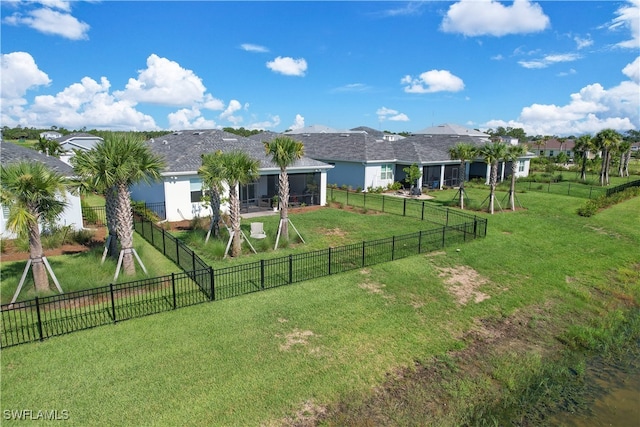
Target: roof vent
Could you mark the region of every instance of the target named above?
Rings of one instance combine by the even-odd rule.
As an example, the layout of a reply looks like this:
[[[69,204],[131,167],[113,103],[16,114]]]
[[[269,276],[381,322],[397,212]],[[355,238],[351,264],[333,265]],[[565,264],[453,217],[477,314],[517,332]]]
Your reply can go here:
[[[339,135],[342,137],[349,137],[349,134],[344,133]]]
[[[237,142],[237,138],[223,138],[222,137],[223,141],[228,142]]]
[[[162,141],[164,145],[167,145],[168,143],[168,141],[166,140],[164,140]]]
[[[154,143],[155,142],[154,138],[150,138],[149,142],[150,140],[150,143]]]
[[[193,135],[200,135],[204,133],[203,131],[195,131],[194,130]]]
[[[172,134],[174,135],[180,135],[183,133],[181,131],[177,131]]]

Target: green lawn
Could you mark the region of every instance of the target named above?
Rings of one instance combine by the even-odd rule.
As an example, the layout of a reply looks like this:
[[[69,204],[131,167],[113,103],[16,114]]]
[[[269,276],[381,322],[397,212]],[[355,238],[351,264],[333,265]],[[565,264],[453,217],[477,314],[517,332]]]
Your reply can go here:
[[[50,264],[64,292],[70,292],[108,285],[110,283],[118,283],[150,277],[162,276],[182,270],[165,257],[138,235],[134,235],[134,245],[148,273],[146,276],[136,261],[136,275],[132,277],[125,276],[122,271],[116,281],[113,280],[118,261],[108,257],[102,265],[101,262],[103,247],[97,247],[86,253],[81,253],[47,257]],[[0,286],[0,301],[4,304],[9,303],[16,290],[27,261],[20,261],[16,262],[0,262],[0,272],[2,279]],[[34,298],[36,294],[33,283],[33,276],[29,273],[17,301]],[[57,290],[53,290],[43,295],[57,294]],[[50,280],[51,289],[55,289],[54,282]]]
[[[487,237],[441,251],[223,301],[205,304],[6,349],[2,351],[1,410],[68,410],[67,425],[87,426],[172,425],[280,425],[285,418],[313,405],[328,406],[343,400],[366,400],[378,386],[400,369],[468,346],[461,337],[482,319],[508,318],[519,312],[539,309],[547,325],[563,335],[579,324],[589,324],[616,308],[614,294],[640,304],[640,284],[637,249],[640,245],[640,198],[633,199],[586,219],[574,213],[585,199],[531,192],[518,194],[524,210],[479,215],[490,219]],[[480,276],[473,291],[490,297],[482,301],[459,303],[443,271],[473,271]],[[484,384],[466,385],[467,395],[458,389],[460,415],[483,397],[483,388],[510,381],[497,371],[502,365],[496,361],[496,376]],[[306,233],[305,239],[335,228],[348,229],[368,220],[369,216],[336,223],[317,222],[315,233]],[[393,216],[369,228],[372,236],[389,236],[391,225],[411,220]],[[459,425],[464,418],[455,418],[422,420],[431,425]],[[486,189],[469,188],[469,197],[479,203],[486,197]],[[441,204],[454,198],[455,190],[433,192]],[[623,272],[626,278],[622,283],[613,279]],[[540,349],[559,342],[539,342]],[[3,425],[24,424],[4,420]],[[304,221],[292,216],[295,225]]]

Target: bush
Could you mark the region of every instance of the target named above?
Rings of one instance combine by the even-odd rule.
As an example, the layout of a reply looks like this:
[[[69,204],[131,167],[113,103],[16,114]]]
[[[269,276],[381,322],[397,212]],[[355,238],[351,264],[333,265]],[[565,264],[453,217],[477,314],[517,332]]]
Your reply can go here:
[[[608,196],[604,195],[594,199],[588,200],[585,205],[577,209],[577,214],[581,216],[588,217],[595,215],[600,210],[640,195],[640,187],[632,187]]]
[[[83,245],[87,245],[93,241],[95,233],[93,231],[85,229],[80,230],[76,230],[71,233],[71,238],[73,242]]]

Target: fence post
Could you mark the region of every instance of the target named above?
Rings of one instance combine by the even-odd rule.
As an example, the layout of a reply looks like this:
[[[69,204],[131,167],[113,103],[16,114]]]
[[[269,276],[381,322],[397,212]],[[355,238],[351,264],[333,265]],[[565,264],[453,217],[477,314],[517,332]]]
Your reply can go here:
[[[110,295],[112,310],[112,314],[113,322],[116,323],[117,323],[116,315],[115,302],[113,286],[113,282],[109,284],[110,290]]]
[[[418,254],[422,253],[421,252],[422,233],[422,230],[419,230],[418,239]],[[424,206],[424,201],[423,203],[423,208]]]
[[[444,225],[448,226],[449,224],[449,208],[447,208],[446,211],[446,224]]]
[[[421,220],[424,221],[424,217],[425,203],[426,202],[422,201],[421,214]]]
[[[349,190],[347,187],[346,192],[346,205],[349,206]]]
[[[395,236],[396,235],[392,236],[392,255],[391,259],[392,261],[395,260]]]
[[[292,256],[290,253],[289,258],[289,264],[288,262],[289,270],[289,283],[290,285],[293,281],[293,265]]]
[[[365,265],[366,259],[366,241],[363,241],[362,244],[362,267],[366,266]]]
[[[367,193],[365,192],[363,192],[363,208],[366,208],[366,197]]]
[[[382,212],[384,213],[385,196],[383,194],[382,197]]]
[[[477,217],[478,216],[474,215],[474,221],[473,232],[474,238],[477,238]]]
[[[173,300],[173,308],[175,311],[176,307],[176,299],[175,280],[175,273],[171,273],[172,294]]]
[[[264,263],[264,259],[261,259],[260,262],[260,276],[261,290],[264,290],[265,286],[265,278]]]
[[[442,248],[446,247],[445,246],[445,242],[446,234],[445,236],[447,226],[444,226],[442,229]]]
[[[39,302],[39,299],[36,295],[35,299],[37,316],[38,325],[37,323],[38,328],[39,338],[40,341],[43,341],[44,337],[43,336],[43,331],[41,317]]]
[[[166,255],[166,251],[165,236],[165,230],[166,229],[162,228],[162,243],[163,255],[167,256]]]
[[[568,186],[568,195],[570,195],[570,191],[571,183],[569,183]]]
[[[150,220],[150,226],[151,238],[151,242],[154,247],[155,247],[154,236],[154,225]]]
[[[174,238],[176,249],[176,263],[179,267],[180,266],[179,251],[179,244],[178,239]]]
[[[210,300],[213,301],[215,300],[215,286],[214,271],[213,267],[209,266],[210,282]]]
[[[331,261],[332,249],[333,248],[329,247],[328,254],[328,274],[331,275]]]
[[[195,276],[196,267],[195,262],[195,252],[191,251],[192,255],[192,270],[194,273]]]
[[[590,187],[589,198],[590,199],[591,199],[592,191],[593,187]]]
[[[407,198],[403,199],[403,216],[406,216],[406,205],[407,199],[405,199]]]

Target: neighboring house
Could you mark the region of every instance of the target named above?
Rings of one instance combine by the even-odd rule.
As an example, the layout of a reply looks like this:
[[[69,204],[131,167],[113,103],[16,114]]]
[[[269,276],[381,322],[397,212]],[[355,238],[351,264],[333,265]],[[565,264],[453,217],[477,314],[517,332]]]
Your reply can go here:
[[[35,161],[43,163],[52,169],[69,177],[73,177],[73,169],[65,163],[54,157],[43,154],[35,150],[3,141],[0,144],[0,157],[2,165],[20,162],[21,161]],[[80,196],[68,192],[66,195],[67,207],[59,219],[57,225],[62,226],[71,226],[73,229],[78,230],[83,228],[83,222]],[[9,212],[9,207],[0,205],[1,209],[0,218],[0,233],[3,238],[15,238],[16,236],[7,230],[6,225]]]
[[[71,133],[73,134],[66,135],[56,139],[59,142],[64,153],[60,156],[60,160],[68,164],[70,163],[69,160],[74,154],[74,150],[88,151],[92,149],[95,145],[103,140],[101,137],[86,133]]]
[[[460,161],[450,159],[449,149],[460,142],[468,142],[479,146],[489,142],[489,135],[456,125],[447,124],[425,129],[405,138],[394,140],[387,139],[383,133],[370,132],[365,128],[356,128],[349,132],[327,132],[327,128],[322,126],[309,127],[323,130],[317,133],[309,132],[289,135],[304,144],[306,156],[334,165],[328,173],[328,183],[366,190],[372,188],[385,187],[397,181],[409,186],[405,181],[406,175],[404,169],[414,164],[420,166],[422,173],[420,185],[427,188],[442,188],[446,186],[458,186],[462,178],[483,178],[488,180],[489,168],[482,158],[469,163],[464,171],[460,171]],[[518,176],[527,176],[532,152],[520,159]],[[511,173],[511,169],[503,162],[499,179],[503,179]],[[274,138],[277,134],[269,133],[254,136],[266,139]]]
[[[39,134],[40,138],[42,138],[48,140],[52,140],[60,138],[63,136],[60,132],[54,131],[46,131]]]
[[[239,189],[242,211],[271,209],[273,196],[278,195],[278,178],[280,170],[267,153],[260,137],[279,135],[272,133],[265,133],[257,135],[250,139],[220,130],[186,130],[172,133],[147,141],[153,152],[162,156],[167,161],[167,167],[162,173],[162,181],[150,184],[138,184],[131,187],[131,195],[134,200],[150,203],[165,203],[166,220],[171,221],[189,220],[198,217],[210,216],[210,209],[201,201],[207,190],[197,172],[202,164],[201,156],[209,152],[241,150],[260,163],[259,170],[260,177],[256,182],[243,186]],[[310,205],[324,205],[326,201],[327,171],[332,166],[305,156],[288,168],[290,191],[290,202],[294,207],[303,204]],[[229,205],[224,202],[222,209],[227,210]]]
[[[557,157],[562,151],[567,155],[569,159],[574,159],[575,140],[571,139],[557,139],[553,138],[545,141],[543,140],[530,141],[528,144],[529,149],[535,153],[538,157]]]
[[[383,187],[393,183],[395,179],[395,156],[390,142],[383,139],[374,137],[364,132],[323,132],[319,133],[304,133],[292,135],[285,134],[303,144],[305,155],[316,160],[330,164],[335,167],[327,172],[327,179],[330,184],[344,185],[356,189]],[[262,140],[270,140],[279,135],[271,133],[267,135],[259,134],[251,138],[258,138],[262,136]]]

